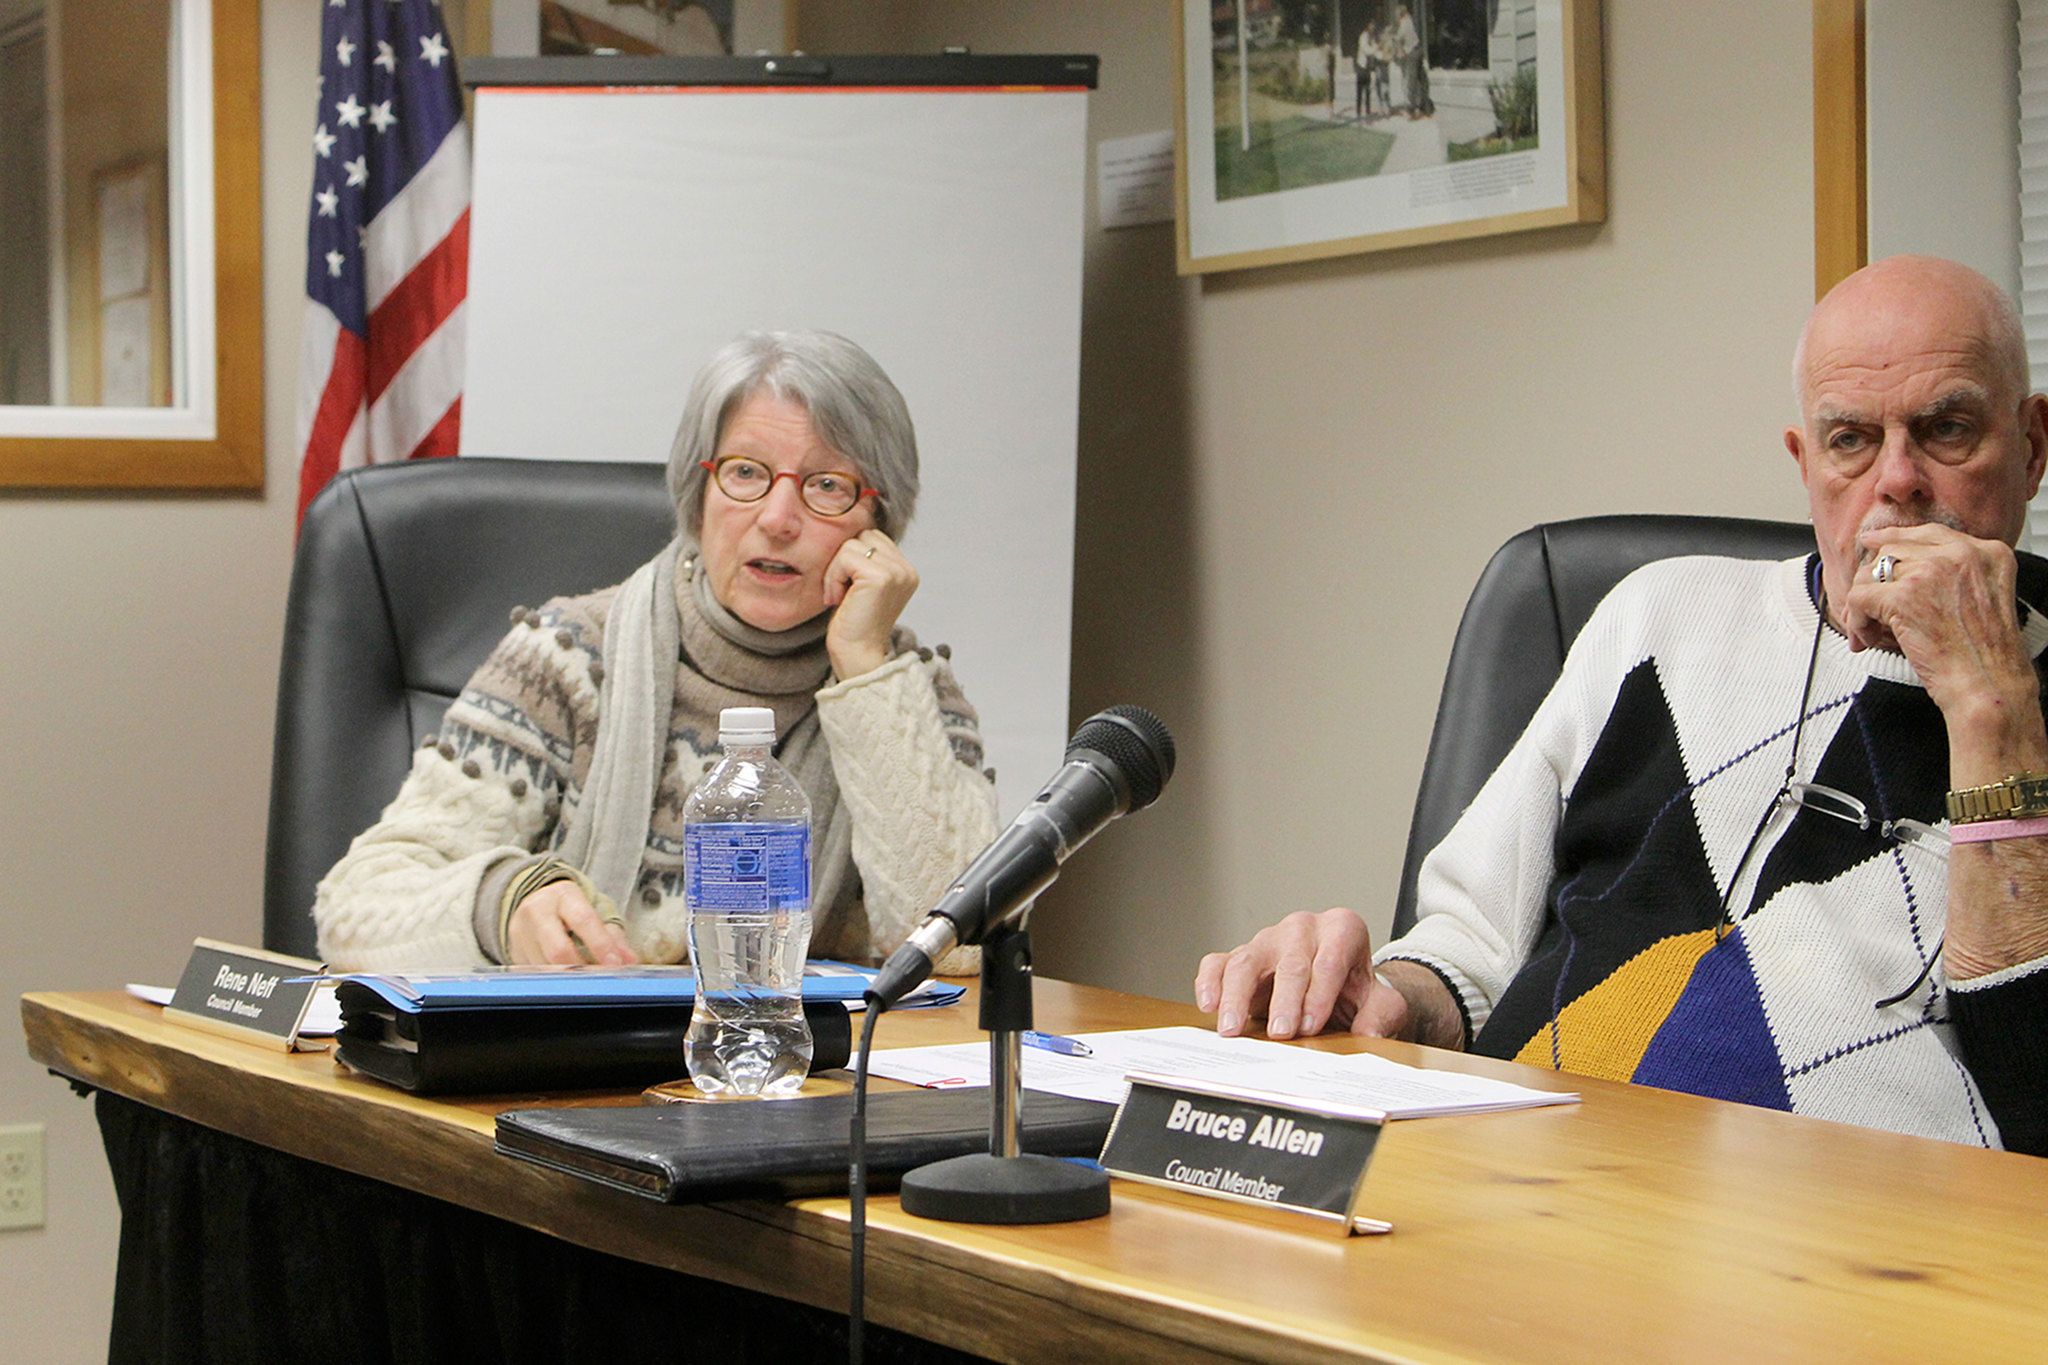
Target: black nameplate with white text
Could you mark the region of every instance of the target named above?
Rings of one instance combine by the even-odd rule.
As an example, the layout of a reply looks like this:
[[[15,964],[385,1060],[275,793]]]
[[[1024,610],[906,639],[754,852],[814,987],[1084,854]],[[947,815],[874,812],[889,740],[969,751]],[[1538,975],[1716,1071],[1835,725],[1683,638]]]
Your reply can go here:
[[[296,1034],[318,982],[292,979],[321,971],[319,962],[199,938],[165,1013],[166,1017],[287,1049],[294,1047]]]
[[[1345,1232],[1352,1231],[1357,1194],[1385,1117],[1374,1111],[1313,1104],[1291,1098],[1211,1087],[1182,1078],[1133,1075],[1100,1161],[1114,1175],[1203,1195],[1292,1211],[1338,1221]],[[1385,1231],[1387,1226],[1360,1219],[1360,1230]]]

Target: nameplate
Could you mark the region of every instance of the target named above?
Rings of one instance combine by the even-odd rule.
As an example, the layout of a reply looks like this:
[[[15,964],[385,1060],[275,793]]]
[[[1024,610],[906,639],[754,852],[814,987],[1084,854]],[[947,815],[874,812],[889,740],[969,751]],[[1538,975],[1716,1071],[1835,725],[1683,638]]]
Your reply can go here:
[[[1379,1111],[1338,1105],[1320,1105],[1294,1097],[1211,1085],[1186,1078],[1132,1073],[1128,1093],[1115,1118],[1100,1161],[1113,1175],[1197,1195],[1325,1220],[1338,1234],[1390,1232],[1392,1225],[1355,1215],[1358,1194],[1385,1118]]]
[[[296,1035],[318,982],[314,980],[293,980],[321,970],[320,962],[199,938],[164,1015],[176,1021],[289,1050],[295,1045]]]

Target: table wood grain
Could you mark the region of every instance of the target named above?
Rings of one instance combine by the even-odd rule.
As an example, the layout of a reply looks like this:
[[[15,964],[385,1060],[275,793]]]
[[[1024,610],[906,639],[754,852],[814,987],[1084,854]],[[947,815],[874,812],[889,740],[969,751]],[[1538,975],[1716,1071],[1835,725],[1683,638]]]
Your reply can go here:
[[[1394,1043],[1332,1037],[1308,1044],[1582,1092],[1582,1104],[1503,1114],[1403,1121],[1389,1126],[1368,1176],[1360,1212],[1395,1223],[1393,1236],[1338,1240],[1314,1224],[1297,1231],[1121,1181],[1108,1219],[1031,1229],[939,1224],[904,1215],[892,1196],[871,1199],[868,1278],[870,1319],[999,1359],[1185,1360],[1731,1358],[2039,1359],[2048,1330],[2048,1162]],[[538,1103],[638,1103],[629,1093],[422,1099],[349,1074],[325,1054],[285,1054],[167,1022],[159,1010],[115,991],[26,995],[21,1012],[31,1055],[57,1072],[225,1132],[465,1206],[592,1248],[830,1308],[845,1306],[848,1204],[842,1198],[669,1207],[496,1155],[491,1148],[495,1113]],[[1061,1033],[1204,1022],[1189,1006],[1040,979],[1038,1025]],[[878,1048],[975,1038],[970,1004],[886,1016]]]

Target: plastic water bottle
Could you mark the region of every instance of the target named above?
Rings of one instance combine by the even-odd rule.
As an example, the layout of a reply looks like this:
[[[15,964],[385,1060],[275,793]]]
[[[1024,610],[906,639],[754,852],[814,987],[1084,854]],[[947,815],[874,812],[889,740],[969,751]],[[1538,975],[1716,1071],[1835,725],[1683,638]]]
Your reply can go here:
[[[720,713],[721,761],[704,776],[684,805],[685,886],[689,944],[698,989],[685,1045],[685,1060],[693,1085],[707,1094],[769,1095],[794,1093],[807,1077],[814,1045],[801,1008],[801,980],[810,937],[810,804],[798,781],[774,758],[775,716],[768,708],[727,708]]]

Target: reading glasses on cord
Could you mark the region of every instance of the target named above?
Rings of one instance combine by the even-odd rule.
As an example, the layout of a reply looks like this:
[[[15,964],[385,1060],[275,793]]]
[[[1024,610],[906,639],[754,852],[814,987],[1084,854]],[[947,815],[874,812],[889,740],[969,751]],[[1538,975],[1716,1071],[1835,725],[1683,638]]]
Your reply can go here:
[[[1855,796],[1820,783],[1788,780],[1774,799],[1771,811],[1766,813],[1765,824],[1778,809],[1797,807],[1853,825],[1866,832],[1875,827],[1881,836],[1903,847],[1921,850],[1946,862],[1951,842],[1941,829],[1912,818],[1875,821],[1863,801]],[[1942,941],[1938,941],[1932,954],[1908,988],[1875,1003],[1880,1010],[1900,1003],[1914,994],[1927,979],[1941,952]],[[1724,900],[1722,915],[1716,926],[1716,944],[1727,927],[1729,904]],[[1755,839],[1736,870],[1738,880],[1755,844]],[[1735,887],[1731,879],[1730,896]]]
[[[1950,841],[1946,833],[1933,825],[1907,817],[1878,821],[1871,816],[1865,803],[1858,797],[1820,783],[1794,780],[1787,783],[1777,798],[1779,804],[1796,806],[1852,824],[1865,831],[1876,827],[1881,837],[1892,840],[1904,847],[1921,849],[1945,861],[1948,856]]]
[[[1778,811],[1795,807],[1857,826],[1861,831],[1876,828],[1881,836],[1903,847],[1919,849],[1946,862],[1951,840],[1942,830],[1919,820],[1907,818],[1879,821],[1872,818],[1865,803],[1854,795],[1820,783],[1788,778],[1778,791],[1738,865],[1723,901],[1721,915],[1716,927],[1716,944],[1730,925],[1734,887],[1749,862],[1763,831]],[[1748,917],[1746,912],[1734,921]]]
[[[818,471],[802,477],[793,472],[777,472],[752,457],[731,455],[698,463],[709,472],[722,493],[736,502],[749,503],[765,498],[778,480],[787,478],[796,483],[804,505],[816,515],[835,518],[852,510],[863,497],[880,497],[880,490],[861,486],[856,475],[842,471]]]

